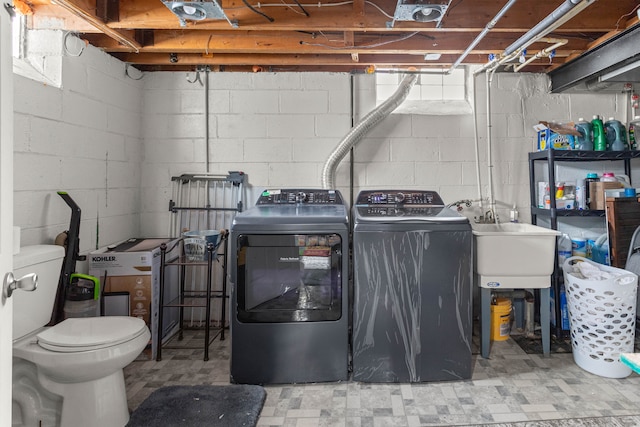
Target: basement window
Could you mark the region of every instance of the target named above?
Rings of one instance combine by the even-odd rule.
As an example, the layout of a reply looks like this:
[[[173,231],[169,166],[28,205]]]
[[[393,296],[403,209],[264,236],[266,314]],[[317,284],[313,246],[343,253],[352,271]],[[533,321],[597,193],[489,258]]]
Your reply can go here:
[[[407,98],[393,113],[399,114],[449,115],[463,115],[472,113],[471,105],[469,101],[470,86],[469,85],[470,73],[467,67],[458,67],[449,74],[427,73],[420,74],[418,80],[411,90]],[[391,73],[377,72],[376,77],[376,102],[378,106],[390,97],[397,89],[400,82],[405,78],[403,73]]]
[[[62,55],[64,39],[63,32],[56,30],[36,30],[28,28],[28,17],[17,13],[12,19],[12,35],[13,73],[51,86],[61,87],[61,79]]]

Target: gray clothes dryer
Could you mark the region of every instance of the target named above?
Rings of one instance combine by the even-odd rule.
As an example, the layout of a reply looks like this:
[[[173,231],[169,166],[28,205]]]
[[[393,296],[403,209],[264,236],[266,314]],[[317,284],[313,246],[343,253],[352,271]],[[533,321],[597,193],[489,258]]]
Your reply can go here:
[[[231,382],[250,384],[324,382],[348,380],[349,359],[348,240],[349,236],[348,211],[339,192],[334,190],[285,190],[264,191],[255,206],[235,216],[230,235],[231,252]]]
[[[382,190],[361,192],[353,209],[354,224],[353,241],[354,298],[353,313],[353,380],[365,382],[417,382],[470,379],[472,373],[472,230],[468,219],[444,205],[439,195],[432,191],[412,191]]]

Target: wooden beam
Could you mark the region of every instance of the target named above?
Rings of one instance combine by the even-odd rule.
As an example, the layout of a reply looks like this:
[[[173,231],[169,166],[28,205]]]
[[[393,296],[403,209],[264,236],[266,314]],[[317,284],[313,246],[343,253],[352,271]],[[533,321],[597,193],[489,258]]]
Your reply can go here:
[[[185,30],[179,31],[155,31],[153,45],[147,44],[143,47],[144,52],[221,53],[279,53],[284,54],[341,53],[412,53],[423,56],[425,52],[438,52],[444,54],[461,54],[468,44],[464,42],[473,38],[473,34],[458,35],[444,32],[436,38],[430,35],[409,33],[410,37],[394,33],[323,33],[324,37],[319,37],[315,34],[292,32],[269,32],[247,31],[196,32]],[[514,36],[502,34],[489,36],[472,51],[472,53],[486,55],[500,52],[513,41]],[[107,52],[120,52],[129,50],[99,35],[92,34],[83,36],[93,45],[100,46]],[[571,52],[586,47],[588,41],[572,40],[562,52]],[[546,43],[531,44],[530,50],[547,47]]]
[[[137,52],[142,47],[136,40],[125,35],[124,34],[109,27],[93,13],[90,13],[86,5],[80,6],[73,0],[56,0],[56,4],[89,23],[108,36],[122,44],[127,46]]]

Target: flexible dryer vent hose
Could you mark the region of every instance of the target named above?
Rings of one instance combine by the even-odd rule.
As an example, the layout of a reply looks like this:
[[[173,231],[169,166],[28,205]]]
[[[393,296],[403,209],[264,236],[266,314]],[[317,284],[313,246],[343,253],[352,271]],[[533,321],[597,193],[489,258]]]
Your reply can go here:
[[[383,119],[393,112],[407,97],[411,89],[418,79],[418,74],[414,73],[405,76],[395,93],[385,101],[369,113],[355,125],[343,139],[329,156],[323,168],[322,175],[322,187],[325,189],[335,189],[335,174],[337,167],[340,162],[350,150],[354,146],[375,126]]]

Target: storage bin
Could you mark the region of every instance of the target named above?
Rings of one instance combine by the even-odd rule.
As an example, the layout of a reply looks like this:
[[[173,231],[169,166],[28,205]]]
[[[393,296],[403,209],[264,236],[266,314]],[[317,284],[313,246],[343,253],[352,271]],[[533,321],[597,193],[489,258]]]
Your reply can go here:
[[[207,247],[210,242],[215,247],[211,257],[215,256],[220,239],[220,232],[216,230],[199,230],[197,231],[190,231],[183,233],[184,239],[184,247],[185,255],[188,261],[196,262],[199,261],[206,261],[208,256]]]
[[[620,353],[634,352],[636,302],[638,275],[628,271],[595,263],[583,257],[571,257],[566,260],[563,266],[563,270],[569,315],[571,337],[574,360],[582,369],[600,376],[612,378],[623,378],[631,374],[631,369],[619,360]],[[577,264],[581,262],[585,262],[605,273],[609,273],[613,277],[600,279],[586,278],[579,273]]]

